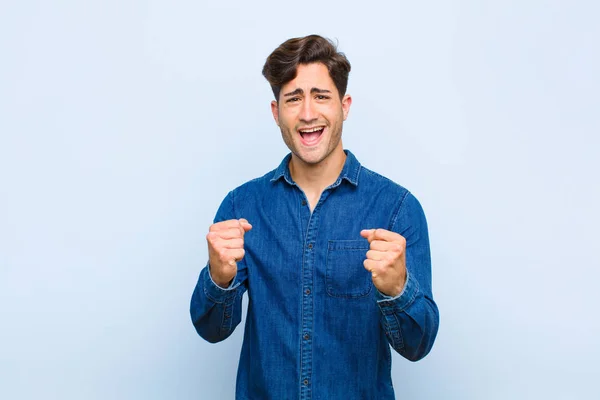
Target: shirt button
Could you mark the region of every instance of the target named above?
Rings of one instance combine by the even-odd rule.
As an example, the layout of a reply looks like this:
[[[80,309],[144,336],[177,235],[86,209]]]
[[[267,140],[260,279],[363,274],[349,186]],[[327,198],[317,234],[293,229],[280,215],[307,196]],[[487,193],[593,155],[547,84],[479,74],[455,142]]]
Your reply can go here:
[[[311,290],[307,288],[305,291],[305,293],[306,295],[310,295],[311,291]]]
[[[312,243],[309,243],[308,246],[309,249],[312,249],[313,246]]]
[[[302,206],[306,206],[307,203],[306,200],[302,200],[301,204]]]
[[[307,386],[308,386],[309,381],[307,380],[309,379],[305,379],[303,382],[304,385]]]
[[[305,341],[306,340],[309,340],[310,336],[308,333],[305,333],[303,337]]]

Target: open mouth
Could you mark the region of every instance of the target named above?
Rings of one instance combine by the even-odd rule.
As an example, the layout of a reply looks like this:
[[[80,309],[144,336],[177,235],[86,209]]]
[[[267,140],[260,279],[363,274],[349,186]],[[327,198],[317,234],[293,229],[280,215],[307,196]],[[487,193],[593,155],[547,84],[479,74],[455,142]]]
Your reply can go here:
[[[300,134],[302,143],[307,146],[311,146],[318,143],[324,131],[325,127],[323,126],[318,126],[316,127],[299,129],[298,132]]]

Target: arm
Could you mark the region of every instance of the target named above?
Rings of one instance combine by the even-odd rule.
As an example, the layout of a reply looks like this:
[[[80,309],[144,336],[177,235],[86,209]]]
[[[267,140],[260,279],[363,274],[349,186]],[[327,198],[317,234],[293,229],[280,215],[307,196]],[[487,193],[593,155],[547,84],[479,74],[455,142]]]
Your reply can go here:
[[[416,361],[426,356],[432,348],[439,327],[439,312],[436,304],[433,299],[431,285],[431,262],[427,223],[423,210],[418,201],[411,193],[407,193],[402,202],[397,216],[392,225],[392,230],[406,238],[406,266],[407,278],[403,290],[398,296],[391,298],[378,292],[378,304],[381,311],[381,322],[391,346],[404,357],[412,361]]]
[[[231,191],[224,200],[218,210],[211,231],[207,237],[211,259],[201,273],[191,298],[190,309],[191,318],[194,326],[199,335],[209,342],[214,343],[221,341],[230,336],[241,320],[241,309],[243,293],[247,290],[247,272],[243,256],[236,255],[237,263],[237,271],[233,271],[235,275],[228,287],[224,288],[215,283],[211,274],[212,270],[211,266],[221,269],[221,266],[215,258],[216,251],[211,243],[214,239],[210,236],[215,234],[213,227],[225,221],[235,220],[234,203],[234,195]]]
[[[431,285],[431,261],[427,225],[424,213],[418,201],[412,194],[407,192],[401,202],[398,210],[391,223],[390,232],[382,229],[365,231],[363,236],[368,238],[371,244],[371,249],[367,254],[365,267],[372,272],[374,284],[377,288],[376,297],[381,314],[380,322],[390,344],[396,352],[411,361],[417,361],[425,357],[432,348],[437,333],[439,322],[439,314],[437,306],[433,299]]]

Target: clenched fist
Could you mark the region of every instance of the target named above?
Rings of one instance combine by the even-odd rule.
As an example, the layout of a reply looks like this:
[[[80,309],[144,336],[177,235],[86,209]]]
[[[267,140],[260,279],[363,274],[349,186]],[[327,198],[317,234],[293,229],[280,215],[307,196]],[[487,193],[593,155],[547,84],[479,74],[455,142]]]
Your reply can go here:
[[[217,285],[223,288],[227,288],[237,273],[237,262],[243,258],[245,253],[244,248],[244,233],[253,228],[246,219],[235,219],[212,224],[206,237],[208,243],[210,272],[213,280]]]
[[[406,241],[404,237],[397,233],[383,229],[370,229],[361,231],[361,236],[367,239],[370,245],[370,249],[366,254],[366,258],[364,262],[364,268],[371,272],[374,285],[383,294],[394,297],[400,294],[404,287],[407,275],[406,270],[406,257],[405,253],[406,245]]]

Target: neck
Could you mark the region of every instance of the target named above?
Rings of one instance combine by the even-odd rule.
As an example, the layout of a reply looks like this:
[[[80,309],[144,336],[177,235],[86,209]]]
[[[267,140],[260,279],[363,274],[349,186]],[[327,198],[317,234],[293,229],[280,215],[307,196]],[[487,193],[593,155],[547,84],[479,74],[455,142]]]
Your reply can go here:
[[[317,164],[307,164],[293,154],[289,166],[292,178],[296,183],[305,193],[308,197],[319,197],[323,190],[334,183],[340,175],[347,157],[340,142],[340,146],[333,151],[327,158]]]

